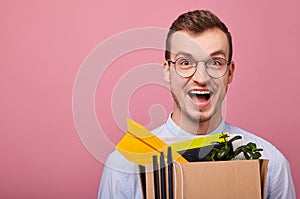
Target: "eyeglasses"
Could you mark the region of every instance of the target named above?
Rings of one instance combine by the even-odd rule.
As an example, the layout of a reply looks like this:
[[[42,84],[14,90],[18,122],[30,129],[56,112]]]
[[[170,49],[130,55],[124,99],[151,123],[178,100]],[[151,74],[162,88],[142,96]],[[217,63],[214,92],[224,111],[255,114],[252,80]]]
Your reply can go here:
[[[231,62],[219,57],[215,58],[212,58],[206,61],[196,61],[194,59],[187,57],[180,57],[175,60],[176,61],[168,60],[167,60],[169,67],[171,63],[174,64],[176,73],[181,76],[186,78],[189,77],[193,76],[197,70],[199,62],[204,62],[205,66],[206,73],[211,77],[214,78],[220,78],[224,76],[227,73],[228,69]]]

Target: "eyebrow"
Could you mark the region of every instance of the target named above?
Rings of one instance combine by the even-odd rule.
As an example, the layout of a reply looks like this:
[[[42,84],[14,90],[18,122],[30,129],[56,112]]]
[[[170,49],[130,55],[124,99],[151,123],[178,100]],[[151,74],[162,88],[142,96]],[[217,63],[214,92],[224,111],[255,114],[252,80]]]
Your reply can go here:
[[[224,50],[220,49],[222,50],[219,50],[215,51],[209,55],[211,57],[221,55],[225,56],[223,57],[226,58],[226,54]],[[180,51],[174,56],[177,57],[181,55],[186,56],[191,58],[195,58],[194,57],[192,54],[182,51]]]
[[[219,55],[223,55],[224,57],[225,58],[226,58],[226,54],[224,50],[218,50],[210,54],[211,57]]]
[[[189,53],[183,51],[179,51],[176,55],[175,57],[177,57],[181,55],[193,58],[193,55]]]

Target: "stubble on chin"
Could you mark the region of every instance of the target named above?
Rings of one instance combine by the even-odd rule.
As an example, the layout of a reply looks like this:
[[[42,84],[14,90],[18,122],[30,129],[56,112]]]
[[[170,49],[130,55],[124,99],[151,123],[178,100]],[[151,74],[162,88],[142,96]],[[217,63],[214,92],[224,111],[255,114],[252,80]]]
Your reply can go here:
[[[211,120],[213,114],[211,114],[207,116],[203,115],[205,114],[204,111],[200,110],[200,109],[196,111],[199,112],[194,114],[196,115],[192,115],[192,113],[188,113],[188,111],[181,107],[184,107],[180,105],[179,101],[174,93],[171,91],[172,96],[174,101],[174,111],[176,111],[176,114],[179,115],[180,115],[180,123],[184,122],[184,120],[189,120],[188,124],[189,123],[199,123],[206,122],[210,120]]]

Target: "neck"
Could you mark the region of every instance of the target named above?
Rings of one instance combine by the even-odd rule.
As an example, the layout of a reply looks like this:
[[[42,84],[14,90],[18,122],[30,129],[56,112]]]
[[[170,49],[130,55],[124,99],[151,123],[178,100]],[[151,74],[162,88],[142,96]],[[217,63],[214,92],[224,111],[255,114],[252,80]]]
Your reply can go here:
[[[178,116],[174,111],[172,115],[172,120],[182,129],[187,132],[193,135],[205,135],[211,132],[217,128],[220,124],[222,120],[221,112],[219,112],[213,115],[210,119],[204,120],[194,120],[188,117],[186,117],[180,114]]]

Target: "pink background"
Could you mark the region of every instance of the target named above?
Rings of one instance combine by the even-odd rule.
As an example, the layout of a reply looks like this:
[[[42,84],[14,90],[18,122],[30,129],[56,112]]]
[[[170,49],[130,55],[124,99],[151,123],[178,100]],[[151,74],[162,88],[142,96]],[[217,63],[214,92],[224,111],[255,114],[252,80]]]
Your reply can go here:
[[[227,24],[233,35],[234,49],[234,59],[236,63],[236,73],[227,98],[226,119],[230,122],[255,133],[276,145],[290,161],[297,195],[300,195],[300,160],[297,146],[299,138],[297,122],[300,117],[300,103],[299,86],[300,82],[299,57],[300,16],[298,11],[299,5],[297,0],[279,1],[270,0],[262,1],[257,0],[249,1],[229,0],[225,2],[208,0],[172,1],[161,1],[157,0],[147,1],[136,0],[132,1],[73,1],[6,0],[0,2],[0,23],[1,27],[0,40],[0,89],[1,95],[0,110],[0,198],[96,198],[103,164],[88,152],[78,136],[73,119],[72,108],[72,92],[77,73],[83,61],[96,45],[113,35],[132,28],[153,27],[167,28],[178,15],[188,10],[203,8],[212,10]],[[147,110],[152,103],[162,103],[167,111],[171,111],[170,96],[164,89],[150,85],[135,92],[131,101],[137,108],[130,107],[132,118],[144,124],[149,122]],[[119,140],[122,134],[112,120],[110,107],[102,104],[108,104],[112,86],[101,84],[97,90],[96,103],[98,118],[100,122],[106,119],[103,127],[109,138],[115,143]],[[123,62],[129,65],[163,61],[163,52],[147,50],[126,55],[114,63],[120,67]]]

